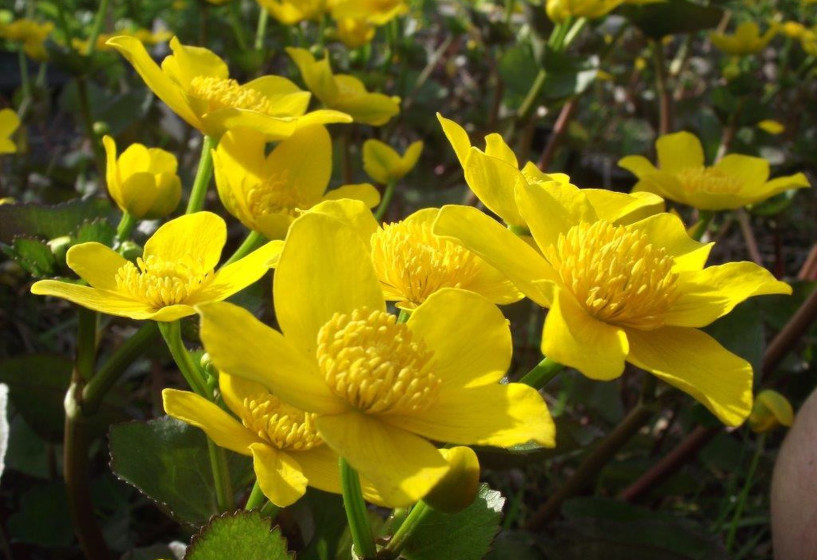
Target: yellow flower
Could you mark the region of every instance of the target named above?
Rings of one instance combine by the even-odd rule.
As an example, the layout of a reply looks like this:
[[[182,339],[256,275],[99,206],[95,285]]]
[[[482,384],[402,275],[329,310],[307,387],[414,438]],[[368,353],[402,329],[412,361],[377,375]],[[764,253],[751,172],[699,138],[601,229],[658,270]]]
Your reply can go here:
[[[22,44],[23,51],[31,58],[38,61],[45,61],[48,57],[44,42],[53,30],[54,24],[50,22],[43,23],[41,24],[29,19],[20,19],[8,24],[0,24],[0,37],[3,37],[10,41]]]
[[[18,128],[20,124],[20,120],[16,112],[9,108],[0,110],[0,154],[11,153],[16,153],[17,147],[11,137]]]
[[[439,235],[451,235],[505,274],[531,299],[548,309],[542,337],[542,352],[554,361],[575,368],[592,379],[607,380],[621,376],[626,360],[695,397],[727,425],[736,425],[745,420],[751,409],[752,370],[749,363],[728,351],[699,329],[731,311],[734,306],[751,296],[792,292],[790,287],[753,263],[743,262],[703,268],[711,247],[691,240],[679,218],[664,212],[633,221],[633,213],[622,216],[625,200],[604,208],[594,207],[585,192],[573,186],[550,183],[518,187],[519,207],[535,240],[535,249],[473,207],[447,206],[442,209],[433,230]],[[629,205],[640,204],[634,198]]]
[[[531,441],[550,446],[554,445],[554,427],[542,397],[533,388],[515,383],[499,384],[510,363],[512,343],[507,321],[497,308],[479,295],[449,288],[431,296],[413,312],[407,323],[400,323],[389,313],[366,246],[354,229],[342,221],[323,214],[307,213],[292,224],[274,276],[273,296],[276,318],[284,335],[260,323],[248,311],[224,302],[199,306],[202,340],[215,365],[221,370],[260,383],[290,405],[314,414],[319,437],[373,485],[388,506],[405,506],[423,497],[450,469],[440,450],[428,441],[507,446]]]
[[[297,66],[307,87],[328,107],[349,114],[355,122],[377,126],[384,125],[399,112],[400,97],[367,92],[363,83],[355,77],[350,75],[332,73],[328,57],[317,62],[309,51],[301,48],[287,47],[287,51]]]
[[[495,304],[504,305],[519,301],[523,296],[506,277],[475,254],[450,240],[433,235],[432,226],[440,210],[433,208],[428,208],[416,212],[399,222],[380,225],[365,206],[358,201],[340,200],[326,202],[315,207],[312,211],[329,215],[342,220],[354,226],[371,253],[371,259],[385,299],[396,303],[398,308],[409,310],[415,309],[435,293],[446,288],[457,288],[479,294]]]
[[[36,282],[31,289],[33,294],[59,297],[95,311],[141,320],[172,321],[195,313],[193,305],[223,300],[255,282],[269,269],[269,262],[278,255],[281,249],[281,241],[271,242],[241,259],[214,272],[226,240],[226,225],[221,217],[208,212],[199,212],[171,220],[160,227],[145,244],[143,256],[134,264],[102,244],[93,242],[76,245],[69,249],[66,256],[67,264],[77,275],[88,283],[90,287],[64,281],[44,280]]]
[[[753,54],[763,50],[777,33],[777,26],[773,25],[761,36],[758,25],[754,22],[744,22],[739,24],[734,34],[728,35],[716,32],[710,33],[710,40],[718,49],[729,54],[736,55],[744,55]]]
[[[181,181],[177,174],[177,160],[173,154],[158,148],[147,148],[141,144],[131,144],[117,159],[117,148],[113,138],[107,135],[102,139],[107,157],[107,165],[106,180],[109,193],[120,209],[137,219],[154,219],[166,216],[175,210],[181,198]]]
[[[150,89],[179,116],[204,134],[219,139],[226,130],[232,128],[247,128],[261,132],[270,140],[279,140],[290,136],[297,130],[307,125],[343,122],[350,122],[350,116],[337,111],[323,110],[306,113],[310,95],[285,78],[277,76],[264,76],[242,85],[230,78],[228,68],[224,61],[209,49],[182,45],[175,37],[170,40],[171,55],[164,59],[160,68],[152,59],[138,39],[127,36],[118,36],[107,41],[131,63]]]
[[[366,173],[375,181],[382,184],[386,184],[392,181],[397,181],[410,172],[416,164],[423,150],[423,141],[417,141],[411,144],[402,157],[387,144],[375,139],[369,139],[364,142],[363,149],[363,166]]]
[[[371,24],[367,23],[364,19],[358,19],[345,17],[341,17],[336,20],[338,39],[347,47],[351,49],[360,47],[370,43],[375,35],[375,27]]]
[[[762,390],[756,397],[753,408],[748,420],[749,425],[752,430],[757,433],[766,433],[775,429],[780,426],[790,427],[793,423],[794,419],[794,412],[792,406],[785,396],[773,390]]]
[[[809,30],[802,24],[798,22],[794,21],[787,21],[780,24],[780,29],[787,37],[795,39],[800,39],[802,35]]]
[[[291,223],[299,213],[312,207],[323,200],[345,198],[361,200],[370,208],[379,204],[380,196],[376,189],[370,184],[348,185],[326,192],[332,172],[332,148],[330,136],[324,127],[316,125],[302,129],[276,146],[270,154],[266,156],[266,143],[263,134],[247,130],[226,133],[213,153],[215,178],[219,195],[226,209],[247,227],[262,234],[269,239],[283,239]]]
[[[769,134],[774,135],[779,135],[785,131],[785,126],[778,121],[769,119],[765,119],[757,123],[757,127]]]
[[[619,165],[636,175],[639,180],[633,189],[634,192],[645,191],[657,194],[665,198],[703,210],[721,210],[738,208],[761,201],[786,190],[811,186],[803,173],[768,180],[770,172],[769,162],[762,158],[730,153],[712,166],[705,166],[703,148],[697,137],[686,131],[661,136],[656,142],[658,164],[657,168],[642,156],[627,156],[619,161]]]
[[[302,21],[311,20],[319,20],[327,11],[327,0],[257,0],[260,6],[268,11],[277,20],[286,25],[294,25]]]
[[[471,448],[460,446],[441,450],[450,464],[450,470],[433,488],[422,500],[435,509],[450,514],[456,513],[470,506],[474,501],[479,489],[480,468],[477,456]]]
[[[495,213],[510,227],[526,229],[525,221],[518,207],[514,188],[518,184],[540,184],[552,182],[560,184],[570,185],[570,179],[567,175],[559,173],[546,174],[538,169],[532,162],[528,162],[520,172],[516,156],[499,134],[493,133],[485,137],[486,149],[483,151],[471,146],[466,131],[456,123],[437,114],[437,117],[463,168],[466,183],[488,209]],[[657,196],[645,192],[635,196],[640,198],[638,205],[634,206],[643,216],[663,210],[663,201]],[[586,193],[595,205],[608,206],[618,200],[624,200],[622,194],[600,189],[587,189]],[[625,198],[629,203],[633,198]]]
[[[562,23],[571,17],[576,18],[585,18],[594,19],[605,15],[616,8],[624,2],[624,0],[546,0],[546,11],[549,18],[555,23]]]
[[[145,44],[152,45],[169,40],[173,35],[170,31],[164,30],[155,32],[145,29],[138,29],[133,31],[127,30],[119,31],[114,34],[102,33],[97,36],[95,51],[102,52],[113,51],[114,47],[107,42],[114,37],[121,36],[125,36],[134,37]],[[86,39],[74,38],[72,41],[72,47],[81,54],[86,55],[88,51],[89,41]]]
[[[378,26],[384,25],[393,19],[408,12],[410,8],[404,0],[336,0],[330,3],[332,14],[335,19],[341,19],[348,18],[365,21],[367,23]]]

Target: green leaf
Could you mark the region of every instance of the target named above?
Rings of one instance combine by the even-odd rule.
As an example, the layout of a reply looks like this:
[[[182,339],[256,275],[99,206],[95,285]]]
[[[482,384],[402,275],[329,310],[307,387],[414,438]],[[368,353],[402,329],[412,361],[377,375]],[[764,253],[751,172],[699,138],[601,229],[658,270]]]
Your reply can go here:
[[[88,220],[78,226],[73,236],[74,240],[74,244],[89,242],[97,242],[109,246],[113,245],[116,229],[108,220],[100,218]]]
[[[16,262],[27,272],[37,278],[52,276],[56,274],[57,261],[47,243],[39,239],[26,237],[16,237],[10,246],[6,245],[0,245],[0,249],[8,256]]]
[[[547,99],[552,100],[564,99],[581,94],[595,81],[599,67],[599,60],[597,56],[574,57],[561,53],[548,53],[545,60],[546,77],[542,91],[542,95]]]
[[[15,237],[23,235],[28,236],[37,236],[49,239],[70,234],[85,221],[100,218],[110,219],[114,213],[111,204],[105,198],[89,198],[87,199],[78,199],[68,202],[50,206],[31,203],[19,204],[0,205],[0,242],[10,244]]]
[[[9,535],[13,539],[42,546],[68,546],[75,540],[68,510],[68,503],[65,485],[61,480],[41,485],[36,485],[20,496],[20,509],[8,518],[7,527]]]
[[[278,528],[270,529],[271,520],[257,511],[240,511],[226,513],[214,518],[194,537],[184,556],[184,560],[222,560],[226,558],[235,558],[245,560],[290,560],[294,558],[287,550],[287,545]]]
[[[483,483],[473,504],[459,513],[451,515],[433,511],[421,521],[406,546],[402,554],[407,560],[439,560],[445,558],[461,560],[480,560],[486,555],[498,530],[505,498],[498,492],[491,489]]]
[[[756,375],[760,372],[765,345],[765,337],[762,313],[758,301],[754,299],[743,302],[735,307],[731,312],[703,329],[708,334],[713,337],[727,349],[750,362]]]
[[[201,525],[218,512],[206,437],[203,431],[166,416],[145,422],[136,421],[112,426],[109,433],[110,463],[111,468],[117,476],[135,487],[175,518],[193,525]],[[248,483],[251,470],[250,458],[227,452],[228,462],[234,487],[238,488]]]
[[[608,498],[578,498],[566,502],[562,511],[567,520],[553,526],[554,541],[547,544],[546,550],[555,558],[562,560],[585,560],[589,558],[602,558],[609,560],[727,560],[728,556],[722,545],[702,528],[690,521],[673,515],[660,513]]]
[[[311,523],[315,527],[315,531],[306,549],[298,553],[298,560],[332,560],[336,558],[339,544],[347,527],[346,516],[341,496],[309,488],[303,500],[312,516]]]
[[[665,36],[676,34],[688,34],[716,27],[723,16],[723,11],[719,8],[712,6],[705,6],[682,0],[669,0],[664,2],[639,5],[624,5],[617,11],[641,30],[643,34],[652,39],[659,40]]]

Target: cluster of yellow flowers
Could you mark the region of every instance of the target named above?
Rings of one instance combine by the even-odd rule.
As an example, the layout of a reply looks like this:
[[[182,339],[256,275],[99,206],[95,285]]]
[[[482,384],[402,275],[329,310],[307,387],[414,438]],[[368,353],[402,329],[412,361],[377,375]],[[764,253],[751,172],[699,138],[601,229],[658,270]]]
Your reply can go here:
[[[639,178],[632,195],[577,187],[563,174],[545,174],[529,162],[521,168],[511,148],[496,133],[485,137],[485,150],[473,147],[465,130],[453,121],[439,118],[472,190],[508,227],[475,208],[455,205],[421,210],[400,222],[381,224],[371,215],[381,196],[371,184],[347,185],[327,192],[331,171],[331,140],[324,124],[352,122],[381,126],[399,111],[399,99],[369,92],[356,77],[332,74],[328,60],[317,61],[304,49],[287,49],[308,87],[326,108],[307,112],[311,95],[281,76],[265,76],[242,85],[229,77],[227,66],[213,51],[169,41],[173,53],[157,66],[138,39],[124,35],[107,41],[130,61],[149,87],[178,115],[217,143],[212,154],[219,197],[228,213],[271,242],[216,271],[227,235],[224,220],[209,212],[193,212],[165,223],[151,236],[135,264],[97,242],[71,247],[67,263],[89,286],[53,280],[35,282],[31,292],[64,298],[94,310],[135,319],[167,322],[198,313],[204,347],[219,372],[219,394],[229,412],[205,395],[170,389],[163,392],[166,413],[204,430],[216,444],[252,458],[260,487],[273,504],[293,504],[309,486],[340,493],[339,456],[361,474],[366,498],[381,505],[404,506],[426,497],[459,461],[474,465],[474,453],[440,448],[433,442],[507,447],[530,442],[553,447],[555,430],[544,399],[533,386],[502,382],[512,362],[510,325],[497,306],[528,298],[547,309],[540,348],[547,357],[599,381],[620,377],[627,361],[693,396],[729,426],[744,422],[752,409],[752,367],[701,330],[751,296],[790,292],[790,287],[757,265],[746,262],[704,267],[712,245],[691,239],[679,217],[664,211],[664,197],[707,210],[735,208],[808,183],[801,174],[770,180],[767,161],[733,154],[706,168],[699,141],[687,132],[658,139],[658,168],[639,155],[620,161]],[[121,209],[136,218],[164,216],[176,209],[181,189],[172,154],[134,144],[117,157],[115,142],[106,137],[108,191]],[[364,147],[364,168],[377,183],[392,184],[411,170],[423,148],[416,142],[401,156],[385,144],[370,140]],[[263,276],[274,267],[273,300],[279,331],[263,324],[245,309],[223,301]],[[387,311],[391,301],[401,310],[399,317]]]

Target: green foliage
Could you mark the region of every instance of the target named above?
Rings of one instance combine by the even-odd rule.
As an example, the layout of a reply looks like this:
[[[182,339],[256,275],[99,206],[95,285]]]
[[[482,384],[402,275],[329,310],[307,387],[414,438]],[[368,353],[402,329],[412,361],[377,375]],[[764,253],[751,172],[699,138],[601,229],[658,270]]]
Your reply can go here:
[[[663,2],[640,5],[626,5],[620,8],[618,12],[626,17],[648,37],[655,40],[659,40],[667,35],[680,34],[688,34],[716,27],[723,16],[723,10],[714,6],[706,6],[682,0],[668,0]]]
[[[112,214],[112,207],[106,199],[100,198],[75,199],[74,200],[56,205],[28,204],[22,204],[0,205],[0,243],[12,243],[16,236],[33,236],[51,239],[72,233],[86,221],[102,218],[110,218]]]
[[[48,244],[36,238],[20,237],[16,237],[13,241],[11,245],[0,245],[0,249],[8,256],[13,259],[27,272],[35,278],[41,278],[55,275],[57,271],[57,261]]]
[[[281,536],[278,528],[270,529],[270,519],[255,511],[249,512],[240,510],[232,513],[226,513],[211,519],[192,540],[183,560],[222,560],[226,558],[239,558],[243,560],[290,560],[295,557],[288,553],[286,542]]]

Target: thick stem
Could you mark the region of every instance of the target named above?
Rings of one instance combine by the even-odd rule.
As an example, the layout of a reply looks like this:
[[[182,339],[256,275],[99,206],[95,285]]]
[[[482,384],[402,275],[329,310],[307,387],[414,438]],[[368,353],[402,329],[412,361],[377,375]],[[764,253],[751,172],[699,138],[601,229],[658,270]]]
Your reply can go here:
[[[376,548],[366,508],[361,489],[359,475],[344,459],[340,457],[339,464],[343,501],[356,553],[364,560],[370,560],[376,557]]]
[[[547,502],[533,515],[527,525],[528,530],[540,530],[552,519],[558,514],[564,501],[584,489],[627,442],[653,417],[656,407],[651,404],[641,402],[633,408],[620,424],[590,452],[584,458],[571,478],[549,498]]]
[[[734,544],[738,523],[742,516],[746,501],[754,481],[754,476],[761,457],[764,451],[765,435],[761,434],[758,440],[756,448],[746,479],[744,486],[739,497],[725,544],[726,551],[729,552]]]
[[[245,510],[249,510],[260,507],[264,503],[265,497],[263,493],[257,480],[254,484],[250,494],[244,507]]]
[[[222,266],[225,266],[233,263],[239,260],[248,254],[261,244],[264,240],[264,238],[259,232],[251,231],[236,251]]]
[[[378,559],[389,560],[398,558],[401,552],[423,520],[432,510],[425,502],[420,501],[413,507],[411,511],[383,549],[378,555]]]
[[[212,150],[216,143],[212,137],[205,135],[202,142],[202,150],[197,171],[186,210],[186,214],[194,213],[203,209],[207,191],[213,171],[212,154]]]
[[[265,37],[269,14],[267,10],[259,5],[260,10],[254,44],[255,51],[262,51],[264,44],[264,37]]]
[[[208,447],[208,453],[213,474],[214,483],[216,494],[217,507],[221,512],[234,510],[235,506],[229,470],[224,449],[218,446],[208,437],[207,439]]]
[[[382,221],[389,207],[394,195],[396,184],[396,180],[390,179],[386,185],[380,204],[373,215],[378,222]]]
[[[91,57],[95,53],[97,40],[100,34],[108,8],[109,0],[101,0],[88,40],[88,46],[86,54],[87,57]]]
[[[115,241],[120,244],[130,237],[130,235],[138,221],[128,212],[124,211],[117,228]]]
[[[31,104],[31,99],[32,97],[28,61],[24,51],[21,47],[18,53],[18,62],[20,67],[21,89],[22,98],[17,114],[22,121],[26,115]]]
[[[564,369],[564,366],[546,357],[517,382],[539,389],[543,388]]]
[[[229,20],[236,40],[241,51],[247,51],[247,43],[243,33],[242,25],[240,19],[241,2],[232,2],[229,7],[230,12],[229,15]],[[266,11],[262,8],[263,11]]]
[[[658,41],[652,41],[652,50],[655,67],[656,89],[657,96],[659,100],[659,136],[667,135],[672,129],[672,101],[670,93],[667,86],[667,71],[663,49],[663,45]]]

